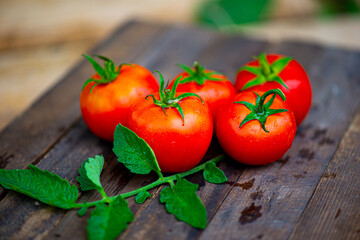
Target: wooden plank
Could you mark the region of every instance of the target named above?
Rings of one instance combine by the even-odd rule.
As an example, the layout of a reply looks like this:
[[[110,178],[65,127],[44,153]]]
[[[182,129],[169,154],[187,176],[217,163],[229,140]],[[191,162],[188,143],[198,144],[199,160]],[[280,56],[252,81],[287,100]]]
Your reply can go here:
[[[0,168],[7,169],[24,168],[31,163],[37,163],[64,135],[80,118],[80,111],[78,101],[80,94],[80,90],[85,78],[86,80],[93,71],[90,64],[82,60],[70,73],[52,89],[37,101],[30,109],[25,112],[0,133]],[[159,38],[165,27],[158,25],[139,24],[131,22],[119,29],[108,39],[95,48],[93,52],[106,55],[122,62],[130,62],[132,58],[148,47],[154,38]],[[4,196],[2,186],[0,189],[0,196]]]
[[[32,239],[46,232],[53,225],[67,212],[65,211],[50,207],[18,193],[12,191],[1,201],[0,208],[0,237],[7,239]],[[88,131],[78,131],[72,131],[64,138],[49,152],[45,156],[37,165],[40,169],[48,170],[59,175],[73,183],[76,181],[77,171],[81,164],[87,157],[92,156],[96,153],[102,153],[105,157],[109,156],[109,152],[111,152],[111,144],[97,140],[97,138]]]
[[[340,144],[333,158],[322,176],[319,184],[311,200],[298,221],[294,230],[289,239],[360,239],[360,210],[359,206],[360,196],[360,107],[355,117]],[[360,61],[360,54],[356,54],[358,64]],[[360,84],[360,77],[358,73],[357,80],[357,84]]]
[[[8,126],[0,135],[1,168],[11,169],[12,168],[23,168],[38,158],[58,140],[80,116],[80,112],[78,104],[73,104],[78,102],[83,81],[93,71],[91,65],[82,60],[62,81],[40,99],[27,111]],[[112,37],[101,44],[94,51],[125,62],[129,60],[140,51],[148,46],[149,41],[162,31],[164,27],[142,24],[137,24],[133,22],[117,30]],[[102,52],[99,48],[103,48]]]
[[[75,183],[75,178],[78,174],[78,169],[86,158],[101,153],[108,156],[111,151],[111,144],[102,141],[92,135],[83,122],[78,120],[80,116],[76,117],[74,125],[69,130],[62,132],[62,138],[54,143],[50,150],[43,151],[45,157],[39,156],[38,166],[43,169],[49,169]],[[41,206],[42,207],[34,206],[34,201],[11,191],[1,202],[0,211],[0,235],[9,238],[20,238],[25,239],[35,237],[38,233],[43,233],[52,228],[52,225],[56,223],[64,213],[64,211],[54,211],[47,207]],[[153,47],[153,39],[166,38],[167,34],[165,27],[159,26],[152,26],[144,24],[131,24],[126,26],[123,32],[126,36],[119,34],[115,34],[116,38],[112,38],[104,44],[103,49],[97,50],[107,54],[113,52],[110,57],[122,58],[129,62],[131,57],[141,56],[142,48],[149,48]],[[60,95],[59,90],[70,95],[63,95],[73,100],[72,105],[78,101],[79,98],[73,99],[71,95],[78,92],[65,91],[64,87],[61,83],[53,90],[47,94],[47,98],[54,99]],[[76,80],[80,83],[79,88],[81,90],[81,84],[88,74],[80,69],[74,71],[71,76],[65,79],[64,84],[68,84],[69,79],[75,80],[72,75],[80,77]],[[35,108],[31,108],[25,116],[30,115],[34,115],[33,111],[41,113],[39,109]],[[122,47],[116,48],[120,43],[127,43],[126,51],[121,51]],[[111,186],[118,186],[118,179],[114,177],[115,181]],[[140,32],[148,37],[139,37]],[[43,126],[42,122],[40,117],[38,125]],[[25,122],[25,119],[19,119],[20,122]],[[46,220],[45,224],[38,223]],[[32,139],[28,139],[30,146]],[[124,169],[119,172],[126,173]],[[14,206],[21,203],[25,203],[15,207]],[[142,39],[140,42],[134,39]],[[114,53],[114,49],[120,50]],[[40,101],[46,102],[46,98]],[[38,107],[45,111],[44,107]],[[115,172],[116,176],[120,174]],[[127,176],[125,173],[125,182]],[[11,131],[16,131],[10,128]],[[65,109],[60,111],[66,111]],[[29,162],[23,164],[29,164]]]
[[[2,51],[0,55],[0,82],[0,102],[7,103],[0,105],[0,131],[8,125],[15,117],[19,115],[29,108],[31,104],[44,94],[61,79],[63,78],[64,74],[74,67],[81,57],[81,53],[85,52],[91,49],[97,41],[89,41],[74,42],[63,44],[58,44],[47,46],[42,46],[27,48],[23,48],[6,51]]]
[[[196,239],[201,231],[192,227],[186,223],[178,221],[173,215],[167,213],[164,207],[159,201],[159,195],[163,187],[159,187],[153,199],[136,214],[135,220],[121,236],[120,239]],[[254,54],[264,50],[268,45],[264,42],[251,40],[238,37],[220,36],[218,39],[204,49],[197,59],[190,59],[190,61],[184,63],[191,65],[194,60],[198,60],[204,66],[217,70],[222,71],[228,75],[230,79],[234,79],[236,71],[240,64],[245,63],[248,58]],[[235,182],[243,170],[243,166],[237,163],[224,161],[220,164],[220,168],[224,170],[229,180],[228,184],[221,185],[211,184],[203,180],[202,172],[186,178],[190,181],[199,185],[198,195],[206,207],[209,220],[213,216],[224,199],[233,186],[232,182]],[[206,158],[220,154],[222,151],[214,138],[214,141]],[[192,40],[193,36],[187,36]]]
[[[150,51],[142,51],[143,54],[136,57],[133,61],[143,65],[150,69],[157,69],[169,71],[176,62],[171,60],[188,61],[198,55],[201,50],[206,46],[205,41],[211,41],[215,34],[208,31],[199,31],[194,29],[174,27],[168,29],[166,34],[167,38],[161,37],[154,41]],[[137,188],[154,179],[154,175],[142,176],[135,176],[124,169],[120,163],[116,162],[116,158],[113,157],[109,166],[108,165],[102,175],[102,182],[108,195],[114,195]],[[86,237],[86,217],[80,218],[76,216],[76,211],[71,211],[66,214],[59,224],[55,226],[53,230],[46,236],[47,239],[60,238],[73,238],[82,239]],[[95,192],[90,193],[86,193],[81,197],[79,201],[89,201],[100,198]],[[130,209],[135,213],[140,210],[144,206],[135,203],[132,198],[129,202]],[[89,146],[84,145],[80,147],[76,147],[75,152],[86,150]],[[82,125],[75,127],[80,131],[89,131]],[[188,41],[188,36],[193,36],[197,41]],[[190,53],[182,51],[180,49],[189,49]],[[123,183],[119,186],[119,182]]]
[[[101,177],[105,191],[111,195],[115,192],[116,195],[125,187],[135,188],[144,183],[137,181],[131,181],[134,176],[121,165],[117,162],[112,150],[112,145],[111,143],[100,140],[89,131],[83,121],[80,121],[47,155],[39,162],[37,166],[57,174],[66,179],[71,183],[75,183],[78,175],[78,170],[85,159],[101,153],[105,158],[104,172]],[[72,236],[76,236],[80,233],[82,238],[85,238],[85,234],[86,218],[78,218],[76,215],[76,210],[70,211],[66,211],[57,209],[38,202],[37,201],[15,192],[11,192],[1,201],[0,208],[0,236],[9,239],[32,239],[40,236],[45,237],[53,227],[60,223],[65,214],[70,215],[76,224],[84,223],[80,227],[76,228]],[[95,191],[86,192],[80,196],[79,201],[93,201],[99,199],[100,195]],[[144,182],[149,181],[149,176],[143,179]],[[69,225],[67,231],[70,231],[73,226]],[[80,228],[83,232],[79,231]]]
[[[304,123],[299,129],[293,146],[281,161],[262,167],[246,167],[238,182],[246,182],[254,179],[253,188],[246,190],[238,188],[233,188],[205,231],[201,235],[199,239],[236,239],[240,236],[245,239],[270,238],[287,239],[314,191],[322,175],[327,164],[335,151],[336,147],[348,125],[359,101],[360,87],[355,80],[347,77],[355,74],[357,68],[348,52],[334,49],[324,50],[315,46],[291,43],[287,44],[283,43],[274,51],[293,56],[301,62],[308,71],[312,83],[314,95],[312,109]],[[345,68],[337,68],[340,61]],[[354,102],[349,107],[349,101]]]

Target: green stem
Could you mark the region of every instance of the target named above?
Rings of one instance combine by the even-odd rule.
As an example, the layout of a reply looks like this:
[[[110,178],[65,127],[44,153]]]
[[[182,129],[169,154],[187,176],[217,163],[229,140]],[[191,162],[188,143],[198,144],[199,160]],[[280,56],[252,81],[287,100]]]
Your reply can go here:
[[[260,97],[259,106],[259,111],[260,109],[262,110],[264,103],[267,97],[272,94],[276,94],[281,97],[284,102],[286,100],[285,96],[281,90],[279,89],[272,89],[266,92]]]
[[[101,195],[104,199],[107,199],[108,197],[103,188],[99,189],[101,190],[98,190]]]
[[[154,96],[152,95],[148,95],[144,98],[146,99],[150,96],[153,100],[153,103],[158,106],[162,108],[165,115],[166,115],[165,108],[175,108],[179,113],[182,119],[184,126],[185,122],[183,111],[181,107],[178,102],[185,98],[193,96],[198,97],[203,103],[203,101],[200,96],[194,93],[184,93],[177,97],[175,97],[176,93],[176,90],[182,76],[181,75],[174,80],[173,86],[171,90],[167,89],[164,89],[164,84],[165,86],[164,80],[162,74],[158,71],[154,71],[159,74],[160,78],[160,85],[159,92],[160,100],[156,100]]]
[[[199,63],[196,61],[195,60],[194,65],[195,75],[199,76],[200,75],[202,74]]]
[[[159,179],[156,181],[145,186],[129,192],[121,194],[119,195],[123,198],[127,198],[138,194],[141,192],[149,190],[153,188],[166,182],[163,177],[163,179]],[[112,196],[114,197],[109,197],[113,199],[117,197],[118,196]]]
[[[263,52],[261,55],[260,53],[259,59],[259,63],[264,75],[266,76],[270,75],[272,71],[271,68],[271,67],[266,58],[266,56]]]
[[[169,180],[168,182],[170,185],[173,190],[175,186],[175,185],[173,180]]]
[[[106,203],[104,202],[108,203],[112,201],[109,201],[109,197],[106,201],[103,197],[103,199],[97,201],[91,202],[85,203],[87,202],[81,203],[77,203],[73,204],[73,207],[71,208],[81,208],[86,207],[84,208],[92,207],[99,203]]]
[[[120,195],[123,199],[136,195],[141,192],[149,190],[155,187],[165,183],[173,183],[174,180],[176,180],[176,175],[178,175],[182,178],[200,171],[205,169],[205,165],[210,162],[216,163],[224,159],[225,156],[222,154],[186,172],[181,173],[165,177],[164,178],[160,172],[159,179],[154,182],[150,184],[132,191],[118,195],[110,197],[107,197],[97,201],[85,203],[74,203],[73,208],[91,207],[94,206],[99,203],[103,202],[107,203],[111,202]]]
[[[163,173],[162,175],[161,171],[157,171],[156,173],[158,174],[160,180],[164,178]]]

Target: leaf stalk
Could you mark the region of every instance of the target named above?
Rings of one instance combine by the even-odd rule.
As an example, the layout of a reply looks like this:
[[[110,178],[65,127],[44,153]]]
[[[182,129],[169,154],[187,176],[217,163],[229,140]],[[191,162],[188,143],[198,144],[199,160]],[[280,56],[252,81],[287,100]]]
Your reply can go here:
[[[205,169],[206,164],[211,162],[216,163],[224,159],[225,157],[223,154],[216,157],[215,157],[208,161],[188,171],[180,173],[165,177],[160,177],[159,175],[159,179],[147,185],[132,191],[114,196],[104,198],[101,200],[96,201],[92,202],[80,203],[75,203],[72,208],[81,208],[86,207],[86,208],[95,206],[100,203],[109,203],[113,201],[119,196],[120,196],[125,199],[126,198],[137,195],[138,193],[149,190],[157,186],[167,183],[173,184],[173,181],[177,179],[177,175],[181,178],[191,175]]]

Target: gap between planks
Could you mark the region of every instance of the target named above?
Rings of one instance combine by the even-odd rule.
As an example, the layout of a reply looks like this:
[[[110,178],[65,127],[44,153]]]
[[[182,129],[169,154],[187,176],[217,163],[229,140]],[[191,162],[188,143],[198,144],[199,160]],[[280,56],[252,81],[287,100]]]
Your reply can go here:
[[[0,139],[7,139],[0,143],[0,148],[4,152],[0,159],[2,169],[17,168],[26,168],[29,164],[38,162],[58,141],[81,119],[80,112],[78,105],[70,101],[64,103],[53,112],[47,110],[54,107],[46,104],[47,100],[50,96],[65,97],[59,91],[64,85],[69,84],[74,85],[67,93],[66,98],[75,100],[79,94],[77,89],[81,89],[82,79],[88,77],[86,72],[91,71],[91,67],[83,59],[60,81],[56,85],[40,98],[25,112],[4,129],[0,134]],[[123,58],[127,58],[132,55],[137,54],[149,44],[149,40],[157,34],[165,31],[165,26],[152,26],[133,22],[129,22],[116,30],[113,35],[95,47],[93,51],[97,52],[104,48],[110,44],[121,36],[123,38],[130,38],[124,34],[139,34],[129,31],[135,28],[152,29],[152,34],[147,34],[143,40],[135,42],[132,44],[141,43],[133,46],[132,50],[125,51]],[[46,117],[46,124],[42,123],[41,114],[49,114]],[[1,200],[6,194],[3,193],[4,189],[0,187]],[[76,74],[84,76],[73,79]],[[65,115],[66,117],[58,117],[57,115]],[[113,52],[108,49],[108,53]],[[11,157],[11,161],[6,160]],[[21,149],[18,145],[22,144]],[[48,138],[42,141],[40,139]]]
[[[223,66],[223,69],[227,69],[227,71],[231,71],[230,70],[228,66]],[[238,182],[239,180],[241,176],[240,175],[237,179]],[[210,222],[212,222],[213,218],[211,216]],[[232,189],[234,188],[231,188],[231,189],[228,193],[234,190]],[[168,72],[172,72],[174,70],[172,69]],[[222,206],[218,206],[220,207],[216,209],[218,209]],[[214,64],[215,64],[215,62],[211,63]],[[145,209],[147,206],[144,206]],[[160,64],[161,66],[161,62],[160,60]],[[163,67],[165,66],[167,65],[163,65]],[[141,211],[142,212],[141,210],[139,213],[139,215]],[[204,54],[205,56],[207,55],[205,54]],[[216,214],[212,215],[215,216],[215,215]],[[157,64],[159,63],[154,63]],[[149,203],[151,202],[150,200]],[[226,196],[228,196],[227,194]],[[224,199],[226,199],[225,197]],[[223,204],[223,201],[222,202]],[[202,232],[201,233],[202,235]]]
[[[177,71],[173,66],[173,64],[169,65],[168,61],[168,59],[172,59],[174,54],[179,54],[178,50],[172,50],[172,46],[177,46],[182,43],[185,39],[176,39],[179,37],[175,38],[170,42],[167,45],[168,50],[164,49],[163,53],[162,53],[156,57],[155,55],[155,61],[150,65],[157,66],[161,66],[160,68],[165,70],[165,67],[167,72],[179,71],[176,67]],[[50,232],[49,237],[51,237],[64,232],[60,230],[62,229],[66,229],[70,231],[71,232],[63,233],[66,234],[61,236],[65,238],[67,234],[69,234],[73,236],[74,232],[72,233],[69,229],[64,227],[62,222],[58,226],[56,226],[54,230]],[[191,50],[192,54],[188,54],[176,55],[178,61],[180,59],[188,61],[193,61],[193,54],[197,53]],[[65,220],[63,221],[75,221],[70,224],[71,223],[64,223],[70,226],[70,228],[75,227],[73,228],[79,229],[76,227],[79,219],[71,219],[71,214],[67,214],[69,215],[68,220],[63,219]],[[203,40],[197,42],[197,45],[203,44],[203,46],[199,49],[204,48]],[[245,61],[247,57],[243,56],[243,61]],[[194,41],[193,41],[188,44],[194,45]],[[223,38],[224,37],[220,37],[220,43]],[[206,53],[208,51],[204,50],[202,50]],[[167,60],[164,63],[163,59]],[[130,204],[132,205],[132,201],[131,199]],[[139,214],[143,208],[141,208]],[[136,215],[138,216],[138,214],[136,211]],[[209,35],[207,33],[205,36]],[[179,33],[182,35],[180,31]],[[201,36],[203,33],[199,35]],[[196,48],[196,43],[195,46]]]
[[[166,28],[161,26],[153,26],[145,25],[144,29],[144,25],[138,24],[129,24],[133,26],[131,27],[134,29],[132,33],[134,34],[138,31],[134,31],[136,29],[142,30],[143,31],[147,28],[153,34],[147,34],[145,38],[138,38],[140,42],[141,44],[137,44],[138,42],[134,41],[133,45],[132,46],[136,48],[137,50],[142,49],[142,45],[146,45],[147,46],[152,44],[152,41],[149,41],[150,39],[155,37],[158,38],[157,35],[161,32],[164,34],[166,32]],[[108,48],[111,48],[115,46],[111,46],[111,42],[108,38],[104,43]],[[125,26],[125,27],[120,29],[120,32],[127,28],[129,28]],[[48,153],[51,153],[54,148],[50,149],[49,149]],[[12,197],[16,196],[16,194],[12,192]],[[122,38],[118,38],[117,41],[122,41]],[[124,38],[129,38],[129,36],[121,36]],[[132,53],[129,52],[124,52],[128,55]],[[58,142],[62,141],[65,138],[61,138]],[[101,47],[99,48],[104,48],[104,46],[100,45]],[[125,58],[128,58],[128,56],[122,56]],[[55,90],[58,86],[58,85],[54,87]],[[110,51],[113,49],[109,49],[106,51]],[[51,90],[46,96],[52,92]],[[75,67],[74,72],[77,71]],[[82,82],[81,78],[78,80]],[[103,49],[104,52],[107,49]],[[70,76],[73,73],[69,73]],[[58,84],[61,85],[61,82]],[[111,39],[115,37],[113,36]],[[3,201],[0,203],[4,203]],[[70,133],[71,131],[67,132]],[[31,111],[31,110],[32,109],[28,110]],[[79,160],[82,161],[82,159]],[[58,145],[53,145],[56,146]],[[3,225],[2,228],[4,227]]]
[[[182,44],[186,39],[182,36],[184,31],[178,31],[181,29],[176,29],[175,33],[173,29],[171,30],[174,34],[169,35],[172,40],[165,40],[160,37],[161,41],[157,45],[157,51],[151,51],[146,54],[140,58],[136,61],[146,65],[148,68],[150,64],[150,68],[155,66],[160,67],[160,71],[161,70],[167,69],[168,72],[175,71],[174,67],[171,66],[174,64],[169,65],[169,59],[173,58],[173,55],[177,53],[176,47]],[[62,232],[63,226],[65,224],[69,225],[72,230],[73,226],[75,230],[78,227],[76,227],[79,223],[78,219],[73,219],[70,212],[64,221],[64,223],[61,223],[57,226],[54,229],[50,234],[50,238]],[[185,54],[177,55],[178,59],[186,60],[190,60],[194,54],[196,55],[198,51],[192,51],[192,54]],[[206,40],[210,33],[203,32],[198,36],[203,36],[201,40]],[[195,45],[193,41],[188,43],[189,44],[197,46],[204,41],[199,41]],[[119,188],[116,192],[112,192],[113,195],[119,193]],[[133,206],[133,200],[129,204]],[[72,235],[70,230],[67,228],[69,230],[68,234]],[[75,221],[70,224],[69,221]],[[159,188],[157,188],[153,191],[155,191]]]
[[[156,237],[159,239],[185,239],[189,237],[195,240],[201,232],[184,223],[177,221],[174,216],[168,214],[163,208],[158,201],[151,203],[148,208],[144,208],[143,213],[139,215],[137,219],[130,225],[120,237],[120,239],[145,238],[151,239]],[[269,46],[263,42],[251,42],[241,38],[228,37],[222,37],[212,45],[207,47],[198,58],[199,62],[206,67],[221,71],[228,75],[233,80],[238,65],[244,64],[248,59],[248,57],[265,49],[270,49],[274,46]],[[228,187],[224,184],[216,186],[207,183],[204,188],[203,187],[197,192],[207,208],[209,223],[219,207],[226,197],[229,192],[234,186]],[[237,182],[242,172],[242,168],[233,171],[234,164],[222,164],[223,169],[231,181]],[[215,192],[216,188],[222,194],[212,201],[206,197],[206,193]],[[150,218],[162,219],[156,225],[156,232],[153,231],[154,223]],[[191,181],[195,179],[199,180],[199,174],[187,178]],[[231,63],[223,61],[219,63],[219,59],[228,59]],[[168,228],[172,226],[176,226],[179,228],[171,229]],[[159,228],[163,230],[160,235]],[[198,183],[197,180],[192,182]],[[240,52],[243,54],[238,54]]]
[[[239,218],[246,209],[251,206],[250,194],[242,191],[232,191],[231,194],[219,210],[207,229],[201,234],[200,239],[234,239],[236,235],[248,239],[254,239],[258,237],[273,237],[279,239],[287,239],[305,207],[325,169],[327,164],[331,159],[337,147],[337,142],[341,140],[356,108],[352,106],[338,108],[338,105],[345,103],[359,94],[359,88],[352,78],[342,82],[343,89],[339,92],[340,96],[344,95],[345,89],[348,96],[336,104],[336,100],[330,101],[327,107],[316,105],[323,102],[325,97],[329,94],[329,98],[334,99],[333,95],[337,93],[333,91],[332,85],[352,74],[356,71],[356,63],[345,69],[333,68],[334,64],[340,61],[345,65],[350,63],[349,52],[335,49],[313,49],[309,46],[293,43],[289,45],[283,43],[279,49],[281,53],[292,55],[299,58],[300,62],[307,58],[306,62],[309,68],[309,72],[314,81],[314,106],[307,119],[300,128],[292,148],[285,156],[283,160],[273,163],[261,171],[261,167],[255,168],[247,167],[240,177],[247,179],[256,178],[255,185],[264,185],[262,200],[253,200],[260,213],[253,212],[257,218],[247,217],[250,221],[242,226],[239,222]],[[322,145],[321,138],[332,137],[331,145]],[[310,151],[319,145],[316,154]],[[309,122],[313,122],[313,126],[305,132],[308,127]],[[299,170],[306,171],[307,175],[300,175]],[[327,125],[334,128],[326,132]],[[319,131],[323,135],[314,137]],[[236,199],[245,199],[245,202],[240,202]],[[304,162],[303,167],[296,164]],[[315,63],[310,67],[311,61]],[[296,150],[300,152],[296,156]],[[270,198],[268,204],[266,198]],[[328,109],[333,110],[331,114]],[[279,175],[282,171],[283,176]],[[294,179],[291,178],[294,173]]]
[[[360,218],[360,209],[358,205],[360,198],[360,150],[360,104],[358,104],[357,110],[337,149],[322,176],[317,187],[292,232],[290,239],[303,239],[307,238],[314,239],[359,239],[360,235],[360,228],[359,224]]]

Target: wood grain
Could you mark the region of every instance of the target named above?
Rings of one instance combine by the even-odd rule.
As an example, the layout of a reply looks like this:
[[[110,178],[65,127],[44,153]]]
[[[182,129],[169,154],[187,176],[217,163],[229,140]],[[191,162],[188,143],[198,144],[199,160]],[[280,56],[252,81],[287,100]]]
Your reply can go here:
[[[77,103],[80,95],[80,91],[83,81],[89,77],[89,73],[93,72],[91,65],[82,60],[64,79],[51,90],[41,98],[29,109],[2,131],[0,135],[0,167],[5,169],[24,168],[31,163],[37,163],[64,135],[80,118],[80,109]],[[160,37],[164,27],[160,25],[155,26],[144,24],[136,24],[131,22],[123,27],[118,29],[112,36],[93,50],[93,52],[106,55],[112,58],[117,62],[130,62],[132,57],[134,57],[147,47],[153,38]],[[0,196],[4,190],[1,187]],[[144,37],[138,37],[144,33]],[[113,49],[117,49],[116,53]]]
[[[135,220],[122,235],[120,239],[196,239],[201,233],[201,231],[193,228],[184,222],[180,222],[172,215],[166,212],[163,205],[158,200],[157,194],[153,200],[137,214]],[[234,76],[239,65],[246,62],[249,57],[262,51],[268,46],[265,42],[259,41],[252,41],[248,39],[237,37],[226,37],[222,36],[214,41],[205,48],[196,59],[202,64],[217,71],[221,71],[228,75],[234,82]],[[200,188],[198,194],[206,207],[208,215],[208,221],[212,218],[223,201],[233,186],[232,182],[236,182],[243,169],[242,165],[230,162],[228,158],[225,163],[220,164],[220,168],[223,169],[229,180],[229,184],[219,185],[210,184],[205,181],[200,173],[186,178],[191,182],[199,184]],[[221,153],[222,152],[215,139],[211,148],[213,153],[208,153],[207,156]],[[193,36],[188,36],[194,43]],[[162,186],[157,193],[161,192]],[[185,64],[192,64],[192,61]],[[223,62],[222,59],[228,59]]]
[[[36,237],[40,234],[45,234],[52,226],[58,222],[66,211],[53,208],[22,195],[12,191],[1,201],[0,208],[0,236],[5,239],[32,239]],[[72,131],[44,156],[37,165],[41,169],[50,171],[66,179],[71,183],[75,183],[78,175],[78,170],[84,160],[96,154],[103,154],[106,158],[112,150],[108,143],[100,141],[88,131],[83,131],[76,129]]]
[[[212,220],[199,239],[236,239],[239,235],[246,239],[266,238],[287,239],[291,233],[314,191],[343,134],[352,118],[359,100],[360,89],[356,78],[351,78],[347,76],[356,74],[356,69],[353,58],[349,52],[332,49],[324,49],[310,45],[286,43],[281,43],[275,51],[293,56],[305,65],[312,81],[314,94],[312,110],[299,130],[292,147],[282,160],[264,167],[247,167],[240,177],[239,183],[255,179],[252,189],[246,190],[234,187]],[[339,61],[343,63],[346,69],[336,67]],[[341,87],[335,89],[340,79],[342,79]],[[350,101],[354,102],[350,106],[346,105]]]
[[[290,238],[291,239],[360,239],[360,211],[359,206],[360,196],[360,112],[359,110],[341,142],[334,156],[323,175],[311,200],[302,214]]]
[[[89,151],[94,150],[97,154],[103,151],[109,152],[112,148],[103,148],[96,137],[92,135],[81,120],[78,106],[73,103],[78,101],[78,91],[91,68],[84,61],[51,91],[41,99],[20,118],[3,131],[0,135],[1,143],[0,148],[14,159],[1,157],[2,168],[23,168],[32,163],[44,169],[51,169],[74,183],[82,162],[88,157],[92,156]],[[122,28],[111,38],[104,42],[101,51],[94,48],[94,52],[106,53],[110,58],[114,56],[113,50],[119,44],[113,40],[119,40],[127,46],[117,47],[117,57],[130,61],[131,56],[135,57],[144,48],[151,44],[151,39],[162,36],[163,27],[130,23]],[[27,221],[34,215],[40,218],[45,217],[41,214],[34,214],[42,209],[33,205],[34,201],[22,196],[21,199],[27,199],[26,203],[20,207],[23,211],[13,207],[19,198],[18,194],[11,192],[1,202],[0,235],[12,238],[16,233],[15,239],[19,236],[31,238],[31,236],[36,236],[36,228],[27,227],[25,232],[18,231],[22,227],[37,221]],[[43,230],[51,227],[54,222],[48,221]],[[74,147],[78,141],[88,143],[79,147]],[[65,100],[63,106],[56,100],[60,98]],[[65,165],[56,166],[56,159]],[[79,134],[75,135],[79,140],[74,142],[74,132]],[[55,216],[58,220],[64,212]],[[84,133],[88,135],[85,140],[82,137]],[[62,169],[71,169],[71,176],[69,172]],[[138,36],[145,33],[147,37]],[[83,124],[79,132],[79,124]],[[47,157],[50,153],[51,159]],[[14,221],[9,220],[14,217]],[[44,162],[48,165],[43,166]]]
[[[198,52],[206,46],[201,44],[212,39],[215,35],[214,33],[206,31],[197,31],[194,29],[185,29],[176,27],[174,28],[167,28],[166,33],[167,38],[162,37],[156,40],[161,40],[160,42],[155,40],[152,42],[153,46],[151,47],[152,51],[144,51],[142,55],[137,57],[134,61],[143,65],[150,69],[158,69],[163,73],[165,77],[177,70],[175,59],[179,61],[190,61],[198,55]],[[112,165],[106,167],[105,171],[102,175],[111,177],[102,179],[103,186],[108,186],[105,190],[110,195],[114,195],[119,194],[124,191],[129,191],[137,188],[152,180],[156,180],[148,176],[134,176],[130,174],[131,177],[124,180],[119,180],[116,172],[123,173],[128,171],[123,169],[120,164],[114,160]],[[59,237],[63,238],[67,238],[76,236],[78,238],[85,238],[86,234],[84,226],[85,226],[86,218],[79,219],[74,212],[69,212],[64,218],[62,222],[51,231],[47,237],[47,239],[54,239]],[[129,199],[129,205],[134,214],[135,214],[146,206],[148,202],[142,205],[136,204],[133,199]],[[123,189],[119,187],[117,181],[121,181],[125,185]],[[190,41],[188,36],[194,36],[198,41]],[[183,49],[190,49],[191,53],[184,54]],[[85,196],[80,200],[93,200],[93,198],[89,198]],[[154,189],[154,194],[158,189]],[[86,127],[82,130],[86,131]],[[78,229],[84,229],[81,231]]]

